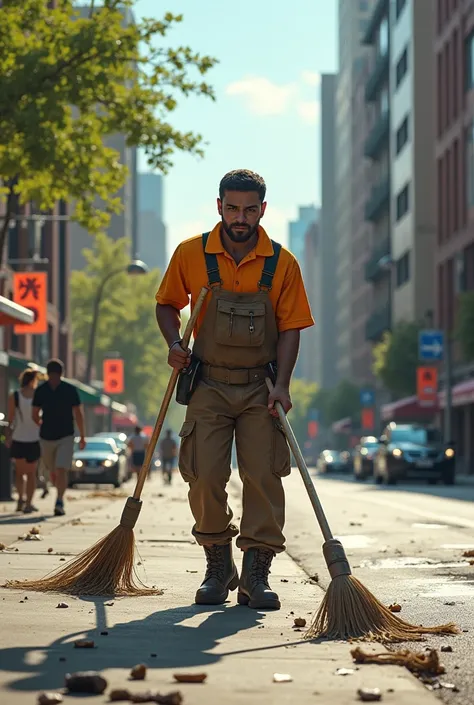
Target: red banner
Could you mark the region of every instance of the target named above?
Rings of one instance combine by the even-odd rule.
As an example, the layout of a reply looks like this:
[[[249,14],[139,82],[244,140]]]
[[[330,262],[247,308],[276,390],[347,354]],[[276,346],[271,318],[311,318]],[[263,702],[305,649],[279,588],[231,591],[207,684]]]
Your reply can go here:
[[[34,322],[30,324],[19,323],[14,326],[14,332],[16,335],[29,334],[46,334],[48,331],[48,322],[47,318],[48,308],[48,276],[46,272],[15,272],[13,280],[14,289],[13,296],[14,302],[32,311],[34,315]]]

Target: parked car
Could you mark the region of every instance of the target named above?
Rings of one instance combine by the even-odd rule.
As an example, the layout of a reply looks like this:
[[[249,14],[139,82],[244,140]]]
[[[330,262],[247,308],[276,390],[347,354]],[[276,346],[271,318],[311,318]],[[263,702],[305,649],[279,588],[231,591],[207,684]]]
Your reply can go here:
[[[348,451],[324,450],[320,455],[318,459],[318,471],[322,473],[334,471],[350,472],[352,465],[352,461],[350,453]]]
[[[94,437],[86,438],[86,446],[84,450],[80,450],[76,439],[73,457],[73,465],[69,475],[69,487],[79,484],[111,484],[118,489],[128,476],[127,457],[117,445],[113,438],[107,437]]]
[[[373,475],[374,469],[374,460],[380,446],[379,440],[373,436],[361,437],[359,445],[358,443],[354,451],[353,464],[354,476],[356,480],[364,480]]]
[[[103,438],[112,438],[116,443],[122,453],[126,455],[127,461],[127,480],[131,478],[133,474],[130,461],[130,454],[127,444],[127,435],[122,432],[100,432],[95,434],[94,433],[94,437]]]
[[[456,458],[453,443],[445,444],[439,429],[416,424],[401,424],[391,423],[384,431],[380,439],[381,444],[375,459],[374,470],[374,478],[377,483],[395,484],[401,480],[413,479],[427,481],[430,485],[441,481],[446,485],[453,485],[455,481],[455,470]]]

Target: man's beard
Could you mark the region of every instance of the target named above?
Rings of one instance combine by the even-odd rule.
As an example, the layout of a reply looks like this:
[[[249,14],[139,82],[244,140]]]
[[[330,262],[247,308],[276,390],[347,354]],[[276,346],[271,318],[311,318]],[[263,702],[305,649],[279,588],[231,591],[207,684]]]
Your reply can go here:
[[[234,223],[230,225],[225,222],[224,218],[222,218],[222,224],[225,231],[229,238],[235,243],[246,243],[257,233],[259,225],[260,220],[253,226],[249,226],[248,224],[244,224]],[[241,226],[242,228],[246,227],[246,230],[238,231],[232,230],[237,226]]]

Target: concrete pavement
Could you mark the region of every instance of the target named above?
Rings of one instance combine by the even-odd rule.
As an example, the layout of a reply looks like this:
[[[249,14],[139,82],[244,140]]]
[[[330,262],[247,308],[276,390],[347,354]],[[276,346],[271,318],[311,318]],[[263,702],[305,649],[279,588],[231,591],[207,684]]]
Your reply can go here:
[[[191,517],[186,499],[186,486],[176,477],[171,487],[164,487],[157,478],[147,483],[143,496],[144,506],[136,530],[140,575],[146,582],[163,588],[163,595],[151,598],[81,599],[58,595],[0,589],[1,642],[0,649],[0,699],[10,705],[34,703],[38,692],[62,689],[65,672],[98,669],[110,683],[105,695],[85,697],[85,701],[106,702],[109,689],[126,687],[135,692],[158,690],[163,693],[181,690],[186,705],[258,703],[286,704],[327,703],[342,705],[357,702],[358,687],[380,688],[385,703],[431,705],[437,699],[402,667],[353,666],[348,643],[302,643],[302,633],[293,630],[294,617],[310,618],[322,599],[322,589],[307,579],[307,574],[286,553],[275,560],[271,578],[272,585],[282,596],[282,611],[265,613],[237,606],[234,592],[226,605],[214,608],[196,607],[191,600],[201,580],[204,562],[202,552],[190,535]],[[40,524],[42,541],[15,541],[11,535],[8,549],[0,553],[0,584],[9,579],[42,576],[60,564],[63,558],[77,554],[117,525],[124,499],[84,499],[87,489],[69,491],[69,495],[82,498],[67,503],[68,517],[59,521],[48,517],[41,523],[31,515],[23,525],[23,531]],[[175,684],[173,673],[207,673],[205,684]],[[147,679],[142,684],[128,681],[130,669],[140,662],[148,665]],[[94,640],[96,649],[74,649],[73,641],[82,637]],[[290,673],[293,682],[274,684],[273,673]],[[315,531],[311,538],[311,551],[320,554],[320,538]],[[346,677],[335,673],[338,668],[355,669]],[[238,518],[239,501],[231,499]],[[58,609],[58,602],[67,602],[68,608]],[[73,702],[72,696],[65,696],[65,702]]]

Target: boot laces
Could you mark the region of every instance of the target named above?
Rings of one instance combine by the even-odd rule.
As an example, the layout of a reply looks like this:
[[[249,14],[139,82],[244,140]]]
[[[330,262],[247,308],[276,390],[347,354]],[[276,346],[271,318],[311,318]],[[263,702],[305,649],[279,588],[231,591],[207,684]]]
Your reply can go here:
[[[270,568],[273,557],[273,553],[270,551],[261,550],[256,551],[251,570],[251,578],[253,583],[262,583],[268,587],[268,577],[270,572]]]
[[[224,563],[222,547],[218,545],[213,545],[211,546],[206,546],[205,550],[207,561],[207,567],[205,577],[205,581],[213,578],[223,583],[224,575]]]

